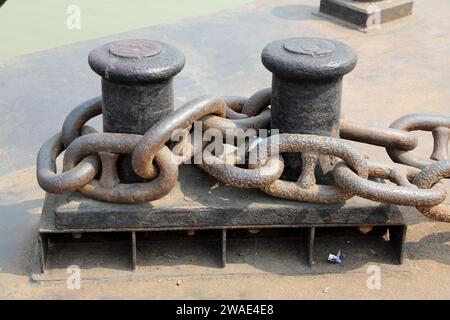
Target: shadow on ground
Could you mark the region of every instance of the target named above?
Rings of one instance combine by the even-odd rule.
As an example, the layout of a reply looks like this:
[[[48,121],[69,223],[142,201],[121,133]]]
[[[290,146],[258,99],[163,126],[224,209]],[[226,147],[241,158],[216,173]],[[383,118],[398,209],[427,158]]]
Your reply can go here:
[[[412,260],[424,260],[426,259],[435,261],[443,264],[450,265],[450,232],[442,232],[438,233],[433,233],[426,236],[416,242],[410,242],[406,243],[407,257]]]
[[[36,241],[37,231],[37,227],[40,215],[40,209],[44,199],[38,199],[0,207],[0,219],[5,222],[0,224],[0,263],[1,273],[8,273],[18,275],[30,275],[30,263]]]
[[[396,265],[396,258],[389,242],[372,237],[363,238],[357,237],[318,238],[315,243],[314,264],[312,268],[307,265],[304,241],[301,237],[287,236],[276,238],[250,237],[235,238],[228,240],[227,265],[226,269],[221,269],[221,249],[218,231],[198,231],[196,236],[188,237],[185,233],[182,240],[179,232],[175,239],[166,239],[150,240],[138,239],[137,246],[137,258],[139,270],[144,270],[148,276],[199,275],[227,275],[269,273],[279,275],[300,275],[350,272],[362,267],[367,264],[375,264]],[[71,265],[77,265],[83,270],[94,269],[95,278],[108,278],[112,274],[125,275],[119,271],[129,271],[131,267],[131,241],[107,242],[54,243],[50,248],[49,270],[59,272]],[[327,261],[329,253],[336,254],[340,249],[344,258],[344,264],[334,264]],[[419,253],[423,243],[417,243]],[[215,239],[210,235],[214,232],[218,232]],[[205,237],[201,234],[206,232],[210,234]]]
[[[308,5],[302,5],[285,5],[274,7],[271,11],[272,15],[282,19],[291,20],[320,20],[320,18],[316,16],[312,15],[312,12],[317,11],[317,7]]]

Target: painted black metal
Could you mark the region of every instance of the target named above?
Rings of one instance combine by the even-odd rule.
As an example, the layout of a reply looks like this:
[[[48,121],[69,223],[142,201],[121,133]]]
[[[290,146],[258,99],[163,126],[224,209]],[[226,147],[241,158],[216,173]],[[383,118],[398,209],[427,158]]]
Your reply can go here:
[[[337,41],[318,38],[289,38],[271,42],[264,49],[262,53],[262,61],[265,67],[273,73],[271,111],[272,115],[271,128],[278,129],[280,133],[293,133],[312,134],[339,137],[339,126],[342,86],[342,78],[356,66],[357,58],[355,51],[345,44]],[[284,178],[290,180],[296,180],[300,172],[301,161],[298,154],[287,154],[283,156],[286,160]],[[318,174],[318,181],[323,182],[329,180],[324,177],[332,168],[332,159],[328,156],[323,156],[319,159]]]
[[[185,61],[184,55],[177,49],[165,43],[143,39],[127,39],[108,43],[93,50],[89,55],[89,63],[92,69],[102,77],[102,98],[103,128],[105,132],[143,134],[158,121],[162,119],[173,110],[173,91],[172,78],[183,69]],[[118,163],[119,171],[119,176],[123,182],[128,183],[142,181],[132,170],[130,156],[121,156]]]

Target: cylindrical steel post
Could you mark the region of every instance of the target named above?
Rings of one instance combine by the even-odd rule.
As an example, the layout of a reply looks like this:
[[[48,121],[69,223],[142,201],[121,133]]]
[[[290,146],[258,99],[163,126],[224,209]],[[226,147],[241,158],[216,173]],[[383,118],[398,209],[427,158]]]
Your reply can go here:
[[[337,137],[339,133],[339,127],[342,89],[342,78],[356,66],[357,58],[355,51],[345,44],[337,41],[317,38],[290,38],[271,42],[265,47],[262,53],[262,61],[265,67],[273,73],[272,86],[271,115],[272,113],[271,128],[278,129],[280,133],[291,133],[312,134]],[[296,180],[300,174],[301,162],[299,154],[285,154],[286,169],[283,178],[290,180]],[[333,160],[328,156],[321,156],[317,168],[317,180],[323,183],[329,180],[325,177],[333,167]]]
[[[102,98],[103,128],[105,132],[143,134],[151,127],[173,110],[173,91],[172,78],[184,68],[184,56],[179,50],[165,43],[143,39],[129,39],[108,43],[93,50],[89,55],[89,63],[92,69],[102,77]],[[120,179],[125,183],[141,181],[132,171],[130,157],[124,156],[119,159],[118,165]]]

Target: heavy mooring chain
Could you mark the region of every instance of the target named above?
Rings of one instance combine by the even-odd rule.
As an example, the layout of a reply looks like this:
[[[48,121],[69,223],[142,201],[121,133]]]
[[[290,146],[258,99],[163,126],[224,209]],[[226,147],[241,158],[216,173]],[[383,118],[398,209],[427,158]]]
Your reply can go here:
[[[273,196],[297,201],[319,203],[337,203],[351,198],[353,195],[345,190],[329,185],[320,185],[316,184],[315,175],[315,169],[319,154],[334,155],[344,160],[363,179],[368,178],[368,169],[366,159],[355,148],[339,139],[327,137],[297,134],[281,134],[267,138],[270,140],[277,139],[278,149],[274,151],[278,153],[291,152],[296,152],[301,153],[302,159],[302,169],[301,174],[297,182],[292,182],[279,179],[262,187],[263,191]],[[265,145],[271,145],[272,141],[266,141]],[[264,157],[259,160],[264,162]],[[272,154],[266,153],[267,157]]]
[[[198,167],[220,181],[231,186],[247,188],[259,188],[272,196],[304,202],[329,204],[341,202],[357,196],[380,202],[416,207],[422,214],[439,221],[450,222],[450,206],[443,204],[448,193],[440,185],[441,179],[450,178],[450,162],[448,158],[448,146],[450,135],[450,117],[427,115],[407,115],[397,120],[388,128],[362,125],[345,120],[341,121],[340,138],[298,134],[273,134],[268,137],[253,136],[252,142],[245,140],[240,144],[234,139],[225,142],[223,138],[197,142],[190,134],[196,121],[201,123],[201,131],[205,134],[210,131],[234,137],[252,130],[269,129],[270,120],[271,89],[262,89],[249,98],[233,96],[219,97],[204,96],[190,101],[150,128],[144,135],[116,133],[100,133],[85,124],[92,118],[102,113],[102,104],[100,96],[77,106],[69,115],[63,124],[62,131],[51,138],[42,146],[37,159],[37,176],[40,186],[48,192],[60,194],[78,191],[89,197],[103,201],[121,203],[137,203],[157,200],[170,192],[177,182],[179,165],[200,154],[200,162],[196,163]],[[384,147],[395,164],[388,165],[371,162],[355,148],[342,139],[351,140]],[[341,159],[332,172],[334,185],[316,184],[315,169],[320,155],[329,155]],[[419,145],[415,130],[432,131],[434,139],[434,150],[429,160],[417,159],[410,152]],[[284,162],[281,153],[298,153],[302,164],[301,173],[297,181],[282,180]],[[118,160],[120,155],[130,155],[133,170],[144,182],[122,183],[118,173]],[[55,160],[64,150],[63,171],[58,173]],[[169,142],[176,136],[181,139],[169,149]],[[238,148],[244,148],[244,154],[237,154]],[[257,148],[256,158],[249,160]]]
[[[433,151],[430,160],[416,159],[409,153],[412,149],[396,147],[391,147],[387,148],[388,153],[392,160],[396,162],[402,163],[419,168],[424,168],[428,165],[433,164],[432,160],[440,161],[441,160],[448,160],[448,146],[450,138],[450,118],[441,116],[420,114],[412,114],[401,117],[389,126],[395,129],[407,131],[407,132],[419,130],[424,131],[431,131],[433,135],[434,141]]]
[[[413,183],[422,189],[427,188],[431,188],[442,179],[450,177],[450,161],[444,160],[432,164],[426,167],[419,173],[414,177]],[[419,211],[426,216],[436,220],[446,222],[450,222],[450,205],[440,204],[436,206],[417,206]]]
[[[333,173],[336,184],[343,190],[347,191],[351,194],[375,201],[380,202],[418,207],[432,207],[437,205],[444,201],[446,197],[446,191],[438,188],[438,186],[429,185],[425,186],[433,189],[419,189],[418,186],[411,183],[420,170],[414,170],[415,168],[405,166],[398,164],[390,166],[383,164],[369,162],[369,177],[386,179],[398,185],[380,183],[370,180],[364,179],[355,174],[344,162],[340,162],[335,167]]]

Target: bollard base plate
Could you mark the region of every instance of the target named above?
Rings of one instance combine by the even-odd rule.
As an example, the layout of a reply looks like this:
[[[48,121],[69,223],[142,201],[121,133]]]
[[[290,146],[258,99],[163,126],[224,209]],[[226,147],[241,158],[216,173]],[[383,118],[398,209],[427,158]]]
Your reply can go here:
[[[321,0],[319,11],[316,15],[328,18],[333,21],[339,23],[352,27],[365,32],[379,28],[381,24],[382,24],[406,17],[412,14],[413,8],[413,0],[388,0],[376,2],[359,2],[351,0]]]
[[[376,203],[356,197],[342,204],[328,205],[301,203],[271,197],[256,189],[241,190],[223,185],[219,183],[193,166],[181,166],[180,171],[180,181],[171,193],[162,199],[147,204],[131,205],[106,203],[93,200],[76,193],[67,195],[57,195],[47,194],[41,218],[33,265],[33,280],[44,280],[50,244],[61,242],[68,243],[84,241],[99,242],[111,242],[113,247],[116,240],[128,243],[131,270],[136,270],[139,262],[137,255],[137,243],[146,242],[148,233],[153,235],[168,232],[180,232],[191,237],[199,232],[206,232],[218,242],[218,251],[220,255],[218,266],[225,267],[227,259],[227,242],[236,237],[236,232],[252,229],[264,230],[257,233],[245,232],[247,236],[263,236],[268,229],[272,235],[283,229],[297,236],[296,241],[301,241],[307,266],[312,266],[314,259],[313,251],[316,240],[324,235],[327,239],[335,235],[366,237],[373,237],[384,243],[383,235],[389,234],[389,240],[397,263],[402,263],[406,226],[399,208],[395,206]]]

